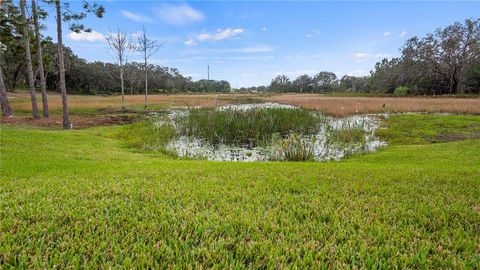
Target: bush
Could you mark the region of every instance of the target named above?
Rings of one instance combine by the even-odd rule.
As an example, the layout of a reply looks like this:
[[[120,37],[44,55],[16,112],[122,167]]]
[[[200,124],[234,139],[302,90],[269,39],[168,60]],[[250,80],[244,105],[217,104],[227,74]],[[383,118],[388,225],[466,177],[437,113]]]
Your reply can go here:
[[[394,95],[400,97],[408,96],[410,92],[410,91],[409,87],[404,86],[401,86],[397,87],[394,91]]]

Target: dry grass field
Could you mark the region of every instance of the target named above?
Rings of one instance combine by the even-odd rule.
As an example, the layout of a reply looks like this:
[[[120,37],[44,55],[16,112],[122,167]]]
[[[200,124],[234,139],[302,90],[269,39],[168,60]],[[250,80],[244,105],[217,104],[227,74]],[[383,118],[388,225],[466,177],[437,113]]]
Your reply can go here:
[[[430,97],[426,98],[422,97],[407,97],[403,98],[389,97],[337,97],[309,94],[285,94],[283,95],[276,95],[262,98],[263,100],[294,105],[309,109],[317,110],[329,114],[337,116],[343,116],[355,114],[369,113],[390,112],[396,113],[401,112],[419,112],[442,113],[476,114],[480,114],[480,98],[445,98],[441,97],[437,98]]]
[[[177,95],[149,95],[148,100],[151,107],[155,109],[172,107],[177,106],[198,106],[211,108],[212,107],[226,105],[240,99],[248,98],[249,95],[235,94],[179,94]],[[120,109],[121,105],[121,96],[102,96],[80,95],[69,95],[69,108],[73,110],[78,109],[82,110],[95,109]],[[17,91],[17,93],[9,93],[9,98],[13,110],[27,111],[31,110],[31,104],[29,92]],[[144,100],[144,95],[125,95],[125,101],[127,108],[134,109],[138,109],[143,108]],[[51,110],[61,110],[61,96],[57,93],[49,93],[49,106]],[[38,102],[41,102],[39,93],[37,96]],[[41,103],[38,107],[41,108]]]
[[[149,110],[158,110],[175,107],[201,107],[208,108],[230,104],[261,102],[275,102],[294,105],[309,109],[316,110],[339,117],[355,114],[374,113],[422,112],[437,113],[480,114],[480,98],[411,97],[407,98],[383,97],[341,97],[312,94],[281,94],[277,95],[255,94],[178,94],[174,95],[149,95]],[[121,96],[93,96],[69,95],[69,105],[72,121],[75,127],[83,127],[124,123],[132,122],[129,117],[124,117],[121,107]],[[0,123],[23,124],[42,126],[60,126],[61,120],[61,96],[57,93],[49,93],[49,104],[51,115],[50,119],[31,119],[31,108],[30,95],[25,91],[18,91],[14,93],[9,93],[9,98],[14,114],[14,118],[1,118]],[[126,113],[143,112],[144,95],[126,95],[125,99],[127,109]],[[37,95],[40,110],[41,106],[40,95]]]

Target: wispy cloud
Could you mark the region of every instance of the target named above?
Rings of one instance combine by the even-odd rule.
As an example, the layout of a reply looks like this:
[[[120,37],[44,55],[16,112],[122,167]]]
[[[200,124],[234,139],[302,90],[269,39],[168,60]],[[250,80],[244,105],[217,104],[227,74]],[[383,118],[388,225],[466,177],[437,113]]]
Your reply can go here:
[[[405,35],[408,33],[406,31],[402,31],[400,34],[401,39],[402,38],[406,36]]]
[[[361,53],[356,53],[351,56],[357,63],[361,63],[371,59],[377,59],[390,58],[393,57],[389,54],[379,53],[375,54]]]
[[[316,35],[319,35],[320,34],[320,30],[319,30],[315,28],[313,28],[313,29],[309,31],[306,35],[307,38],[310,38]]]
[[[176,26],[182,26],[197,22],[202,22],[205,18],[204,14],[200,11],[195,9],[189,5],[185,3],[180,4],[176,5],[165,4],[158,8],[155,12],[163,22]]]
[[[370,54],[362,53],[355,53],[352,57],[355,61],[355,62],[359,63],[367,61],[367,60],[372,57],[371,56]]]
[[[386,33],[385,31],[383,35],[386,37],[390,36],[391,34],[391,33],[387,31]]]
[[[69,39],[73,40],[74,41],[83,41],[92,42],[99,41],[103,41],[105,40],[105,36],[103,34],[96,31],[92,31],[90,32],[82,32],[78,33],[74,32],[70,32],[68,35]]]
[[[261,29],[262,31],[266,31],[268,29],[266,27],[262,27]]]
[[[215,32],[211,33],[201,33],[197,35],[192,38],[189,39],[184,43],[188,46],[193,46],[197,44],[198,42],[211,41],[218,41],[231,38],[236,36],[244,32],[244,28],[227,28],[225,29],[217,29]]]
[[[121,13],[124,17],[136,22],[141,22],[152,23],[153,21],[153,19],[147,16],[134,13],[129,11],[123,10],[122,9]]]

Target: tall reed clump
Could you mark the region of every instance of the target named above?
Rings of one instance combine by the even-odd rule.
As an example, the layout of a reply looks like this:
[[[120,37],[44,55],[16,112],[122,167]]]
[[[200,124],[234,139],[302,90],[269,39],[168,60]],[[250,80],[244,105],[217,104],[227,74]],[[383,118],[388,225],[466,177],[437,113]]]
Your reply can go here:
[[[260,108],[249,110],[237,110],[233,109],[217,110],[194,109],[190,110],[189,114],[181,117],[177,121],[179,128],[180,134],[188,136],[193,136],[201,138],[214,145],[220,144],[235,145],[247,145],[251,147],[260,146],[270,142],[273,135],[286,136],[291,133],[304,134],[313,134],[319,129],[323,116],[316,114],[304,109],[268,108]]]
[[[315,157],[315,137],[310,138],[306,139],[303,134],[289,134],[280,144],[279,154],[282,156],[284,161],[314,161]]]

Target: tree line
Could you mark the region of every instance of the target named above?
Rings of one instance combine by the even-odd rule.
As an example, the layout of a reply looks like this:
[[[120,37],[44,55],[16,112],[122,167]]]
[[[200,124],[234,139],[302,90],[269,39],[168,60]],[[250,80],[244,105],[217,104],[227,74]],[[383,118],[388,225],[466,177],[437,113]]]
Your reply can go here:
[[[330,92],[359,92],[404,95],[433,95],[456,94],[480,94],[480,18],[476,19],[468,19],[461,23],[457,22],[444,28],[440,28],[424,37],[413,37],[406,41],[401,50],[401,56],[393,59],[384,59],[377,63],[369,76],[357,77],[345,75],[339,79],[334,72],[323,71],[313,76],[301,75],[292,81],[285,75],[277,75],[268,87],[244,89],[251,90],[277,92],[323,93]]]

